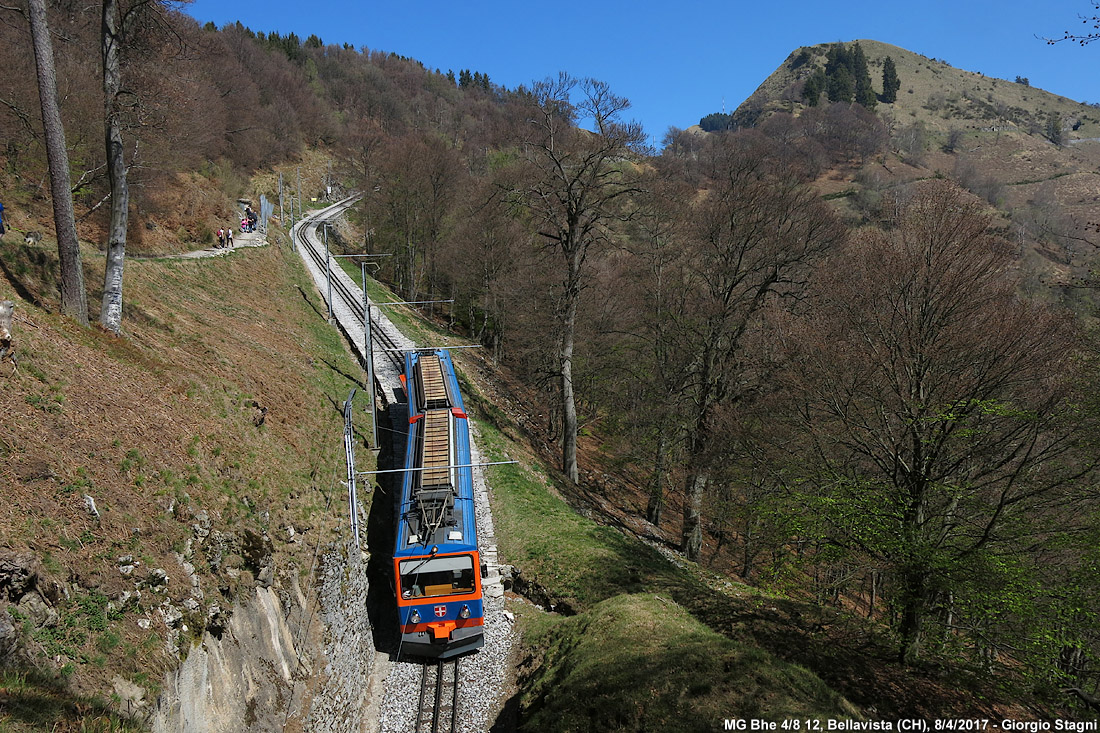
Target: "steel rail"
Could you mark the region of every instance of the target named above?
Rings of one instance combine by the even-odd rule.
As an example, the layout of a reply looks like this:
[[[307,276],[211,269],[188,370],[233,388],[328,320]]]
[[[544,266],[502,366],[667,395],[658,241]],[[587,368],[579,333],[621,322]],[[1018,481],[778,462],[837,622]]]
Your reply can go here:
[[[437,660],[433,663],[423,663],[417,715],[414,724],[414,733],[454,733],[458,730],[459,666],[459,658],[448,660]]]
[[[304,221],[295,231],[296,236],[303,249],[321,270],[327,269],[325,253],[316,240],[316,231],[331,218],[337,216],[353,204],[356,199],[352,197],[316,214],[306,217]],[[363,320],[363,309],[362,296],[351,289],[341,278],[333,276],[331,280],[333,297],[334,301],[341,300],[361,324]],[[380,321],[372,316],[372,335],[381,342],[382,349],[398,371],[402,371],[404,366],[402,358],[393,352],[399,351],[399,345],[381,327]],[[384,391],[385,385],[377,385]]]

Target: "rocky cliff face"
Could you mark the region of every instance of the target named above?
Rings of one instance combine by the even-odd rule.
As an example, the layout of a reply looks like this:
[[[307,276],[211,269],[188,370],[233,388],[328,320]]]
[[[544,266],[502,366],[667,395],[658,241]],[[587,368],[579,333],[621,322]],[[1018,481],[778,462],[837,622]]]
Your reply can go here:
[[[309,671],[302,665],[278,595],[274,589],[260,587],[235,608],[220,639],[208,631],[186,652],[186,658],[175,672],[171,673],[154,718],[153,730],[162,733],[181,731],[206,731],[213,733],[247,730],[282,730],[287,719],[299,709],[305,686],[299,683]]]
[[[318,576],[318,595],[308,599],[297,583],[297,572],[275,573],[284,586],[259,587],[243,594],[220,633],[207,631],[188,648],[181,639],[181,655],[186,655],[179,668],[169,674],[152,723],[155,733],[266,731],[309,731],[319,733],[359,731],[373,716],[366,713],[371,699],[369,677],[374,665],[374,642],[364,612],[367,589],[366,565],[352,548],[333,547],[325,556]]]

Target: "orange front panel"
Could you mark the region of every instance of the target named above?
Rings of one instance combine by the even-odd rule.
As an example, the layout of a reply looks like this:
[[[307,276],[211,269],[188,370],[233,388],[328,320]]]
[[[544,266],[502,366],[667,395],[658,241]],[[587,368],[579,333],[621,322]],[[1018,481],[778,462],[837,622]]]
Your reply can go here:
[[[398,606],[437,604],[452,602],[468,601],[472,598],[481,598],[482,590],[479,553],[475,551],[471,553],[458,553],[454,555],[472,555],[474,566],[474,591],[469,593],[441,596],[423,596],[406,599],[401,598],[400,585],[400,561],[423,559],[431,556],[403,556],[394,559],[394,569],[397,580],[397,602]],[[448,557],[448,555],[439,555],[436,557]]]

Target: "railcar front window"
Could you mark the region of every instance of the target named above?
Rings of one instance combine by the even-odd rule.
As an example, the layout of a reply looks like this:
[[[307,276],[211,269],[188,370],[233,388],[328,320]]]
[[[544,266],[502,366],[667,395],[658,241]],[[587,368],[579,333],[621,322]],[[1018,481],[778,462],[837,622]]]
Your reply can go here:
[[[473,557],[469,555],[402,560],[399,565],[401,577],[402,597],[406,599],[422,597],[430,597],[473,593],[475,589],[475,581]]]

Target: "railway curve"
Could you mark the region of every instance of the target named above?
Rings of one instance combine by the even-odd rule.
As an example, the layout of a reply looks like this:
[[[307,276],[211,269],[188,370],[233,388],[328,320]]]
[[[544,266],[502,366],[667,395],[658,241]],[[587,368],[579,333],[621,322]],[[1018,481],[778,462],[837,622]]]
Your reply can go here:
[[[433,680],[441,676],[424,667],[436,668],[437,660],[386,658],[386,654],[375,654],[370,687],[374,697],[374,675],[382,676],[378,698],[368,702],[368,707],[378,710],[378,720],[355,729],[389,733],[415,733],[419,730],[433,730],[429,716],[437,717],[436,730],[469,731],[490,730],[508,695],[508,670],[512,664],[513,633],[512,622],[506,618],[488,486],[484,470],[475,467],[473,473],[479,555],[489,570],[483,581],[485,624],[485,645],[475,653],[460,657],[462,665],[445,663],[444,676],[451,675],[440,690],[440,706],[428,705],[433,712],[420,711],[420,690],[426,675]],[[386,403],[404,400],[399,378],[404,365],[400,350],[416,347],[383,314],[372,309],[371,317],[375,371],[375,390]],[[327,299],[325,248],[318,230],[323,223],[337,218],[358,199],[354,195],[309,215],[292,228],[292,243],[302,257],[323,299]],[[338,265],[334,258],[329,260],[327,273],[331,273],[333,318],[361,359],[365,352],[362,323],[362,289]],[[483,460],[477,447],[476,425],[472,425],[471,456],[474,465]],[[344,607],[363,606],[364,602],[350,601]]]

